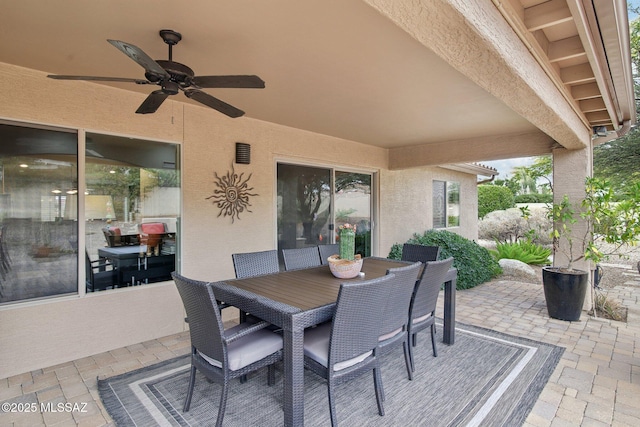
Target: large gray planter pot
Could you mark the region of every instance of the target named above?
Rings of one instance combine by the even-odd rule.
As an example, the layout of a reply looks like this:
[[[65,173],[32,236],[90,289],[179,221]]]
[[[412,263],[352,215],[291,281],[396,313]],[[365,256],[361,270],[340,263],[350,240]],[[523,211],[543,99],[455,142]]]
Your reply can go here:
[[[556,319],[568,321],[579,321],[589,283],[589,273],[581,270],[568,270],[563,268],[553,267],[544,267],[542,272],[544,293],[549,316]]]

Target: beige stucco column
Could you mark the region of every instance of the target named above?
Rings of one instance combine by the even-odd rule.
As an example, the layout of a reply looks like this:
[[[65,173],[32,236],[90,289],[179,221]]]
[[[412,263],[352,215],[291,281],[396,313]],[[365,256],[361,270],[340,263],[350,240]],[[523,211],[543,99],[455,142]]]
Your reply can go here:
[[[581,201],[585,195],[585,178],[592,175],[592,147],[579,150],[568,150],[564,148],[554,148],[553,153],[553,189],[554,203],[560,203],[566,194],[574,207],[579,207]],[[575,237],[574,242],[574,258],[578,257],[582,248],[582,239],[587,229],[587,224],[579,217],[578,222],[572,225],[572,233]],[[566,241],[562,240],[562,248],[554,253],[554,266],[567,266],[568,258],[564,253],[568,253]],[[574,268],[591,271],[592,267],[590,262],[583,260],[573,263]],[[591,292],[587,292],[583,309],[587,310],[591,308],[592,303]]]

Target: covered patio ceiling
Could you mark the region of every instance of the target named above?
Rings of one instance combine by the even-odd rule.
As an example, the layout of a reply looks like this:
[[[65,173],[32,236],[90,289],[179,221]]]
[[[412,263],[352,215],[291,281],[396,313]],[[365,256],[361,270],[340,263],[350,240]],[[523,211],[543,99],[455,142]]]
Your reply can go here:
[[[595,126],[606,126],[610,132],[623,130],[635,121],[629,59],[625,2],[564,0],[521,0],[485,2],[480,6],[451,1],[312,0],[306,1],[284,0],[260,1],[244,0],[142,1],[24,0],[6,5],[0,17],[0,61],[53,74],[145,78],[141,67],[105,41],[112,38],[136,45],[154,59],[168,59],[168,49],[157,32],[168,28],[182,33],[183,39],[173,50],[173,60],[189,66],[199,75],[256,74],[266,82],[266,89],[209,89],[205,91],[245,111],[247,117],[395,150],[419,149],[433,151],[457,142],[459,149],[450,151],[448,163],[544,154],[556,143],[577,149]],[[516,60],[521,52],[528,52],[548,79],[545,89],[528,82]],[[98,83],[78,81],[50,81],[80,93],[88,84],[105,84],[140,93],[140,103],[156,86],[127,83]],[[565,100],[561,109],[542,91],[553,87],[555,99]],[[510,30],[491,38],[501,28],[489,28],[492,19]],[[526,100],[508,86],[528,86]],[[567,115],[563,108],[575,116],[575,125],[562,123]],[[170,97],[172,101],[196,103],[180,94]],[[513,144],[514,134],[531,143]],[[133,115],[138,105],[121,105]],[[443,163],[443,159],[435,155],[430,162]],[[490,67],[499,64],[492,78]],[[593,25],[597,14],[601,27]],[[495,41],[506,37],[504,45]],[[477,142],[477,150],[469,150]]]

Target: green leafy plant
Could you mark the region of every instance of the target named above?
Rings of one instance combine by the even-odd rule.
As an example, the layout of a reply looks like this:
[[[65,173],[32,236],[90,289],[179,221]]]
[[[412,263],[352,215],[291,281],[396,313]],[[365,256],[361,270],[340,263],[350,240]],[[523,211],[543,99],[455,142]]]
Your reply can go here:
[[[475,242],[454,233],[444,230],[428,230],[421,235],[417,233],[405,243],[421,244],[440,247],[440,259],[454,258],[454,267],[458,269],[457,289],[468,289],[490,280],[503,272],[496,260],[487,249],[480,246]],[[393,244],[388,257],[394,259],[401,259],[402,251],[402,244]]]
[[[491,252],[495,256],[497,260],[504,259],[513,259],[518,260],[527,264],[536,265],[545,265],[549,264],[549,258],[550,257],[552,250],[527,240],[522,240],[515,242],[497,242],[496,246],[496,250]]]
[[[528,194],[522,194],[514,196],[514,201],[516,204],[529,203],[552,203],[553,199],[553,195],[550,193],[541,194],[539,193],[532,193]]]
[[[612,255],[624,256],[621,250],[628,245],[635,246],[640,235],[640,183],[628,186],[620,197],[621,201],[616,202],[616,196],[608,181],[590,177],[586,179],[585,190],[586,196],[577,204],[572,204],[566,194],[560,203],[552,205],[549,211],[549,216],[553,223],[553,229],[551,233],[554,243],[554,249],[562,252],[568,259],[567,269],[571,270],[575,262],[583,259],[598,263]],[[586,229],[583,234],[576,236],[572,233],[573,225],[577,223],[580,217],[586,223]],[[610,248],[604,251],[598,246],[597,242],[606,242]],[[560,245],[564,241],[567,245]]]

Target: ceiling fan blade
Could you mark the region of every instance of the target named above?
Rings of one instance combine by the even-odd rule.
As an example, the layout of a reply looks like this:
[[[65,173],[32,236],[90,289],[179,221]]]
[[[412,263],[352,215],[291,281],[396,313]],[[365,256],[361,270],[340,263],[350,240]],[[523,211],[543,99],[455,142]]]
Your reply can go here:
[[[217,110],[222,113],[232,118],[236,118],[241,116],[245,114],[244,111],[240,110],[235,107],[220,100],[202,91],[195,89],[188,89],[184,91],[184,92],[187,97],[195,100],[207,106]]]
[[[159,65],[156,61],[151,58],[141,49],[134,45],[121,41],[108,39],[107,41],[135,61],[144,68],[146,72],[164,78],[168,78],[170,77],[166,70]]]
[[[136,111],[137,114],[148,114],[156,112],[157,110],[169,95],[161,90],[156,90],[149,95]]]
[[[192,81],[195,86],[206,88],[265,88],[265,83],[262,79],[255,75],[221,75],[219,76],[195,76]]]
[[[129,82],[139,84],[150,84],[152,83],[146,80],[129,78],[109,77],[87,76],[58,75],[48,75],[47,77],[52,79],[67,80],[75,80],[98,81],[121,82]]]

